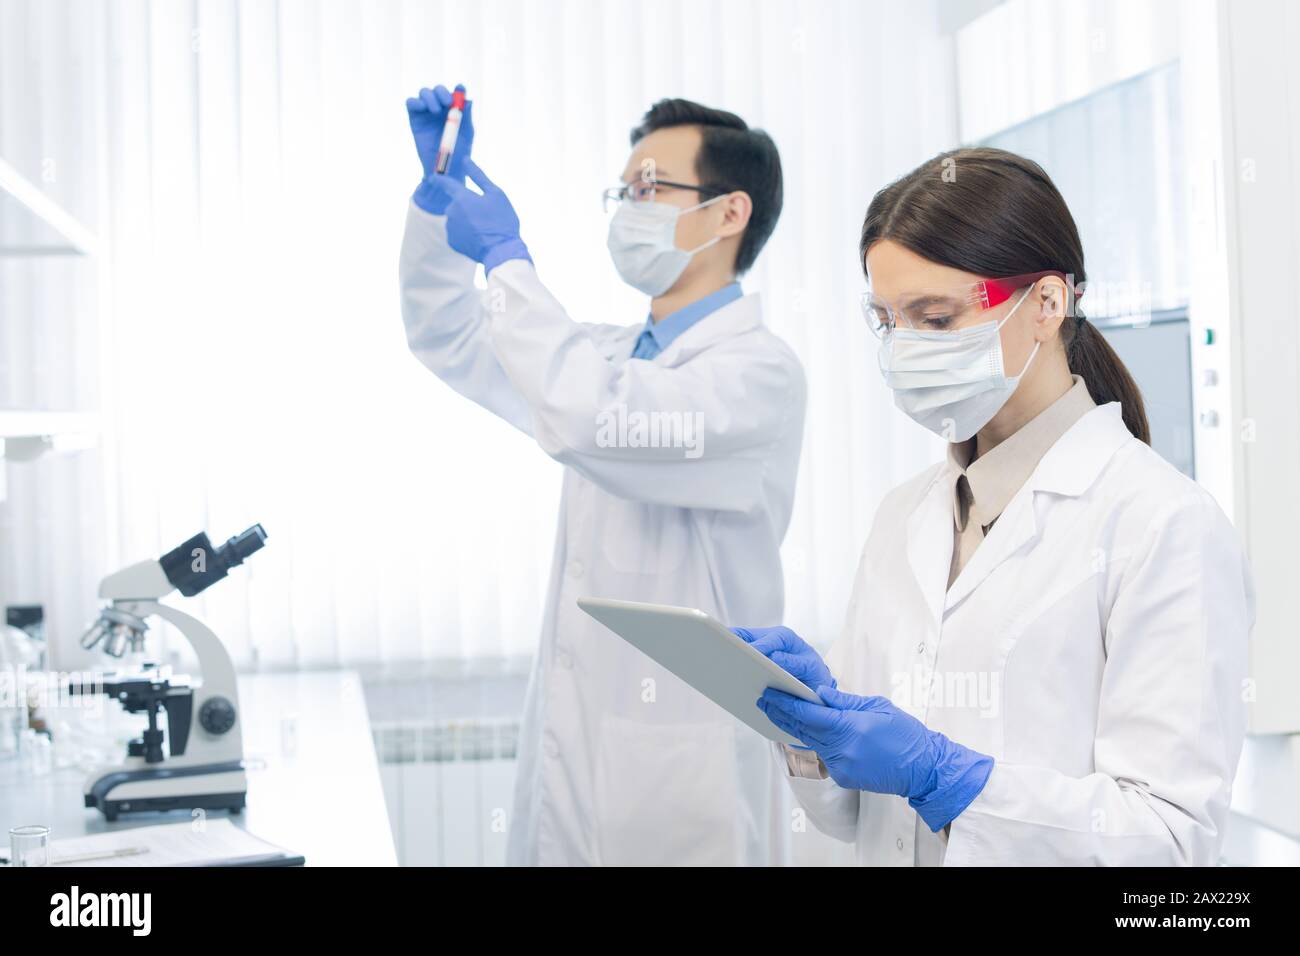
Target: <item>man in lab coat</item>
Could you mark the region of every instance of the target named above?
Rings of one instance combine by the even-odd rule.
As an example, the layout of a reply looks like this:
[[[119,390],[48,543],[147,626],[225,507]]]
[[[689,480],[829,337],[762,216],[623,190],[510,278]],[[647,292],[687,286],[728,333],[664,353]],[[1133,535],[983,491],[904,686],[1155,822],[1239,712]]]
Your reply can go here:
[[[432,172],[451,94],[441,86],[407,102],[425,174],[409,209],[400,267],[403,313],[410,347],[418,359],[453,388],[533,437],[544,452],[566,465],[551,580],[539,648],[525,706],[507,859],[513,864],[766,864],[781,861],[788,824],[764,740],[579,610],[576,598],[594,596],[697,607],[726,622],[779,623],[784,607],[779,548],[791,515],[805,409],[805,376],[793,351],[764,326],[759,298],[738,286],[777,223],[782,201],[781,161],[772,140],[734,115],[682,100],[659,101],[635,130],[621,186],[609,191],[611,256],[624,279],[650,297],[648,320],[624,325],[622,316],[569,316],[544,285],[523,242],[510,201],[469,158],[473,105],[467,105],[449,174]],[[486,269],[487,291],[474,288],[476,261]],[[466,189],[467,174],[483,192]]]

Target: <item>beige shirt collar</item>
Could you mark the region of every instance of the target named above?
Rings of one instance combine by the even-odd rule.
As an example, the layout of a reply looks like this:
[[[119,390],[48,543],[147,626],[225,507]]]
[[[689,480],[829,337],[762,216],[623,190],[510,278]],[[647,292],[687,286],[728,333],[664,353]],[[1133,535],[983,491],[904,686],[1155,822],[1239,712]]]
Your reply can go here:
[[[1081,378],[1075,374],[1071,389],[1015,433],[973,462],[969,458],[974,453],[976,438],[949,445],[948,456],[954,483],[954,515],[957,531],[964,531],[969,517],[975,519],[981,527],[987,527],[994,522],[1029,478],[1046,452],[1082,417],[1096,406]]]

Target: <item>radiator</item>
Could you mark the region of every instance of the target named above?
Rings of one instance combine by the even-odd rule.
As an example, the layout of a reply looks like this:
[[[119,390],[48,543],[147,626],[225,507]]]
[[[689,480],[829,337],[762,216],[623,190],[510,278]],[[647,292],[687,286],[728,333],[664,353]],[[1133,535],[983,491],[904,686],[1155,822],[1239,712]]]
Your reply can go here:
[[[399,721],[371,725],[399,863],[410,866],[499,866],[505,863],[506,835],[512,808],[519,721],[476,718],[463,720]]]
[[[393,835],[400,863],[407,866],[499,866],[505,863],[506,833],[512,811],[519,726],[517,719],[476,718],[455,720],[405,720],[371,723]],[[819,833],[810,823],[794,834],[789,849],[792,863],[801,866],[845,866],[854,864],[853,847]]]

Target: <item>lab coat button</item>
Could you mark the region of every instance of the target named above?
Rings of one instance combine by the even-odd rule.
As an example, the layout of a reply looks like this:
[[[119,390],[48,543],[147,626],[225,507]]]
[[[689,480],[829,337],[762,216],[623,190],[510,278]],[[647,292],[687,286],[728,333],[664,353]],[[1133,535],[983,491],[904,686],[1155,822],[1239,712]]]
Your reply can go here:
[[[904,841],[901,837],[896,840],[896,846],[898,850],[902,851],[904,848]]]
[[[544,744],[544,748],[547,755],[552,758],[558,757],[559,753],[559,746],[553,735],[548,732]]]
[[[917,650],[919,654],[924,654],[926,646],[923,642],[918,645]]]
[[[576,578],[582,578],[584,574],[584,565],[579,559],[574,559],[569,562],[569,572],[571,577]]]
[[[557,646],[555,653],[556,663],[561,667],[567,669],[572,668],[573,664],[572,656],[569,650],[563,646]]]

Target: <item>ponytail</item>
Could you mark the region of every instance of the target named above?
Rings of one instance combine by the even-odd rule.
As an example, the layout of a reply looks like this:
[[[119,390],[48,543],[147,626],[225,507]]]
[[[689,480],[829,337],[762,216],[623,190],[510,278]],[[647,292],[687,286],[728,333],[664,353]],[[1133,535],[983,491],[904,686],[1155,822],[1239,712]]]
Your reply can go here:
[[[1069,369],[1083,380],[1092,398],[1098,405],[1114,402],[1121,403],[1123,421],[1130,433],[1146,444],[1150,445],[1150,431],[1140,390],[1125,365],[1097,328],[1080,313],[1066,319],[1061,329]]]

